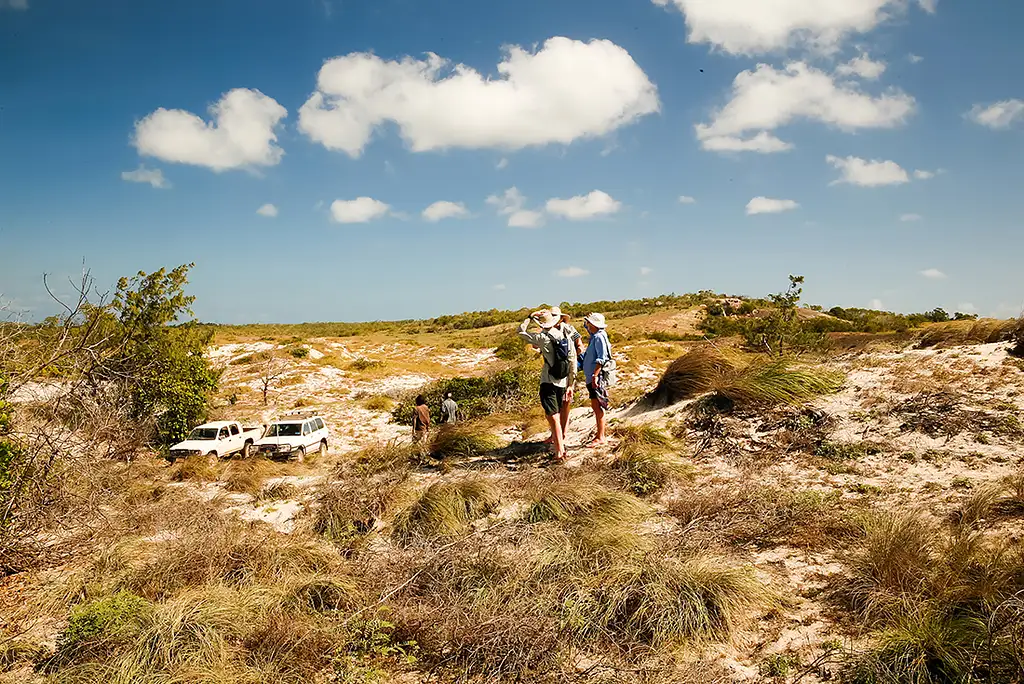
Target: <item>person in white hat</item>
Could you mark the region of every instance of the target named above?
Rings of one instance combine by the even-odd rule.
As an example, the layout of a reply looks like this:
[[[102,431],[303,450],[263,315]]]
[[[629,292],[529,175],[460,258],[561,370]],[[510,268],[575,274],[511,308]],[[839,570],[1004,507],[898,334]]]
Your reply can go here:
[[[544,364],[541,376],[540,400],[551,431],[550,442],[553,446],[555,456],[558,461],[565,461],[566,455],[560,417],[570,373],[569,362],[574,360],[569,342],[562,331],[558,329],[560,318],[553,315],[550,310],[543,310],[532,313],[519,327],[519,335],[530,344],[538,348],[544,360]],[[532,332],[528,330],[532,322],[540,327],[540,332]]]
[[[550,311],[560,322],[555,326],[569,341],[571,355],[569,380],[560,413],[560,420],[563,437],[566,437],[572,404],[574,399],[576,382],[578,373],[577,359],[582,359],[583,353],[582,336],[575,327],[568,322],[572,317],[568,314],[561,312],[560,307],[551,307]]]
[[[608,407],[609,398],[603,371],[611,359],[611,345],[606,332],[607,325],[604,316],[599,313],[591,313],[584,318],[584,324],[590,336],[583,358],[583,368],[586,379],[588,392],[596,421],[596,434],[589,447],[605,445],[605,413]]]

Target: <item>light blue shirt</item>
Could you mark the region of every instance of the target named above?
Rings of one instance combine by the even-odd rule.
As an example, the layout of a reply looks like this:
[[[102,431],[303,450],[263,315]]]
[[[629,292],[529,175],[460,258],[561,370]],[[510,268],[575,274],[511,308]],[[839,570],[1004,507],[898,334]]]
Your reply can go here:
[[[590,336],[588,346],[583,357],[583,367],[587,383],[592,384],[595,371],[598,364],[603,366],[607,364],[610,357],[610,342],[604,330],[600,330]]]

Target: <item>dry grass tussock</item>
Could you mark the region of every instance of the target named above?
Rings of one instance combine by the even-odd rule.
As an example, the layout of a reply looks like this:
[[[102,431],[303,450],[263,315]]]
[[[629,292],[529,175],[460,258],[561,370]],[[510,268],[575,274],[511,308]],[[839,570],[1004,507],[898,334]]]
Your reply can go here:
[[[720,541],[736,545],[752,545],[766,549],[785,544],[808,549],[829,548],[852,538],[856,531],[855,523],[850,513],[846,511],[839,492],[799,489],[788,486],[770,486],[749,482],[738,485],[692,487],[678,492],[668,504],[668,510],[685,528],[684,536],[692,545]]]
[[[182,525],[167,531],[167,540],[154,544],[127,543],[118,548],[112,556],[101,557],[102,568],[95,575],[111,577],[115,586],[152,599],[162,599],[186,588],[215,583],[243,586],[264,582],[275,582],[292,575],[328,572],[340,568],[340,557],[332,548],[298,536],[280,535],[263,525],[247,524],[212,513],[181,521]]]
[[[1005,626],[999,618],[1024,590],[1024,548],[963,531],[948,532],[916,511],[878,513],[865,518],[861,548],[849,560],[851,574],[836,593],[864,618],[868,626],[879,629],[874,646],[856,657],[848,666],[847,679],[857,682],[903,681],[916,682],[978,681],[983,682],[1016,681],[1024,672],[1019,652],[1020,624]]]
[[[618,438],[619,442],[614,451],[615,457],[611,464],[612,470],[617,473],[625,487],[634,494],[641,496],[652,494],[661,490],[671,483],[685,479],[693,479],[693,467],[673,452],[677,442],[659,429],[649,424],[639,425],[618,425],[611,429],[612,436]]]
[[[992,319],[981,319],[972,321],[954,321],[931,324],[925,327],[918,344],[922,348],[995,343],[1005,340],[1014,330],[1018,322]]]
[[[405,471],[391,471],[367,476],[346,476],[339,480],[324,483],[317,489],[307,522],[313,534],[327,539],[346,552],[351,552],[359,548],[368,535],[382,523],[388,510],[400,499],[407,477]]]
[[[995,483],[981,487],[953,514],[954,521],[960,525],[969,528],[982,526],[986,523],[1002,518],[1016,516],[1024,516],[1024,469]]]
[[[500,491],[494,482],[483,477],[466,477],[454,480],[438,482],[432,485],[414,501],[396,514],[393,524],[394,534],[401,539],[408,540],[416,536],[428,538],[452,536],[464,533],[472,522],[493,512],[500,498]]]
[[[449,425],[445,425],[438,429],[431,441],[430,449],[433,454],[448,458],[470,458],[483,455],[501,448],[506,444],[498,437],[492,433],[487,425],[476,422],[466,422]]]
[[[800,403],[820,395],[834,393],[842,387],[845,378],[841,372],[808,365],[799,365],[786,359],[763,359],[745,360],[741,357],[727,356],[712,348],[704,347],[694,350],[673,362],[648,400],[657,406],[670,404],[710,392],[733,404],[763,406]]]

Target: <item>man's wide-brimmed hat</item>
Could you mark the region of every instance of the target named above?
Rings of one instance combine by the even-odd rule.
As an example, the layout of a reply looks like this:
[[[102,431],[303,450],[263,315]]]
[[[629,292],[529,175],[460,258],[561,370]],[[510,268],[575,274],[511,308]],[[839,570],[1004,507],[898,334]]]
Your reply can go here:
[[[592,313],[584,317],[584,321],[598,329],[605,329],[607,326],[604,315],[599,313]]]
[[[531,314],[531,317],[543,328],[547,329],[556,326],[560,321],[560,317],[555,315],[551,310],[541,310]]]
[[[563,312],[559,309],[561,308],[556,306],[550,309],[551,314],[561,321],[567,321],[571,319],[571,315]]]

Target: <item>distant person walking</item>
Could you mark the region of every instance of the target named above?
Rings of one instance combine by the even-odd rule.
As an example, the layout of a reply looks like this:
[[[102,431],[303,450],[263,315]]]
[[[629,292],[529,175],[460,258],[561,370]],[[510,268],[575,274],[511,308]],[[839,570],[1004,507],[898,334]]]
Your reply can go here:
[[[447,393],[440,407],[441,424],[455,424],[458,420],[458,405],[453,399],[451,393]]]
[[[609,367],[611,363],[611,345],[606,332],[607,325],[604,316],[598,313],[592,313],[584,318],[584,325],[590,336],[587,349],[583,357],[583,368],[596,424],[596,434],[589,447],[605,445],[605,413],[609,404],[609,397],[607,389]]]
[[[415,406],[413,416],[413,433],[415,442],[419,442],[423,441],[429,431],[431,424],[430,412],[425,399],[421,394],[415,398]]]
[[[544,363],[541,376],[540,401],[549,425],[555,458],[560,462],[565,460],[566,454],[560,416],[571,371],[570,364],[571,345],[563,332],[557,327],[561,319],[553,315],[551,311],[543,310],[532,313],[519,327],[519,335],[530,344],[538,348],[543,358]],[[540,332],[528,332],[531,323],[538,324]]]
[[[569,340],[570,362],[570,372],[564,399],[560,412],[560,421],[563,439],[566,437],[572,404],[574,399],[575,387],[578,374],[578,360],[582,359],[584,351],[582,343],[582,335],[568,322],[572,316],[562,313],[559,307],[553,307],[549,310],[559,321],[556,327]]]

